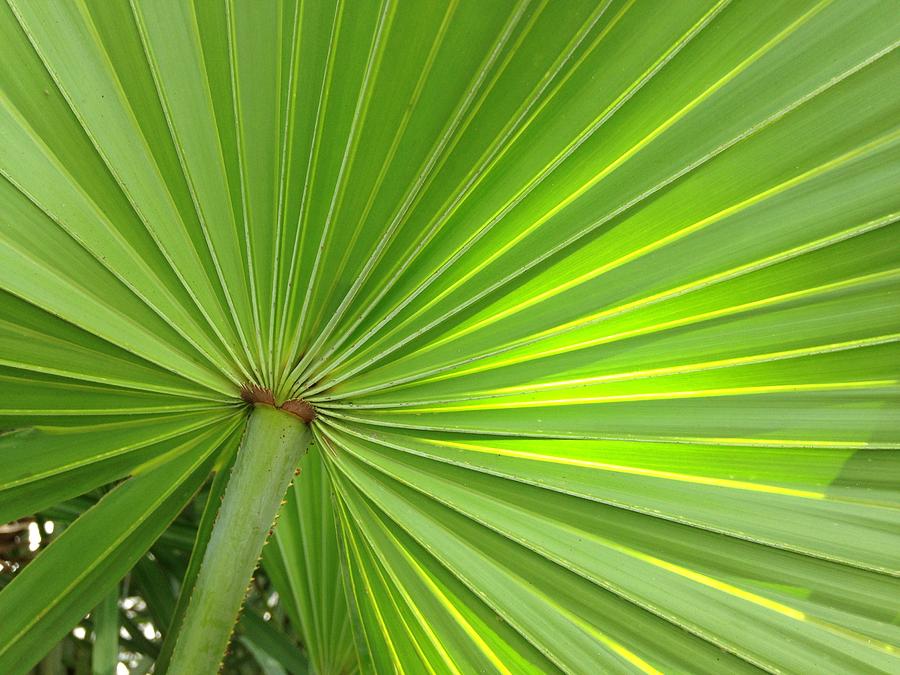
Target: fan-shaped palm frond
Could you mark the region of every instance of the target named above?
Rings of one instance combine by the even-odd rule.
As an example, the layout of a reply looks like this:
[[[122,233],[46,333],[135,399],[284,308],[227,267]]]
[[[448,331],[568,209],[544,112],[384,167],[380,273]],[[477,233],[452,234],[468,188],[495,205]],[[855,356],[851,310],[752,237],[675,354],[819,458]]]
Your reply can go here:
[[[900,667],[900,417],[897,413],[900,327],[898,5],[890,0],[831,1],[653,0],[271,0],[8,0],[0,4],[0,384],[0,523],[60,507],[79,515],[0,591],[0,673],[24,673],[95,606],[96,664],[114,664],[117,584],[130,571],[163,635],[150,646],[158,674],[215,672],[276,512],[282,510],[261,562],[313,672],[384,672],[896,672]],[[241,644],[271,672],[306,668],[292,641],[254,611],[241,623]],[[211,474],[196,514],[176,524],[194,549],[153,556]]]

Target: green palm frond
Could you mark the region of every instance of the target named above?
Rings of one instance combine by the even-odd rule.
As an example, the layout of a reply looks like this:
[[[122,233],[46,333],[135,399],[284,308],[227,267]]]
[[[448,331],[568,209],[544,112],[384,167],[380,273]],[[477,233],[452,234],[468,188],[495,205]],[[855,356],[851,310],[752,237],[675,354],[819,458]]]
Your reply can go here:
[[[119,584],[129,573],[161,633],[142,647],[159,674],[214,672],[219,666],[254,566],[281,618],[260,604],[241,619],[235,644],[265,672],[434,672],[898,672],[900,664],[900,498],[900,191],[899,7],[892,1],[650,0],[265,0],[7,0],[0,3],[0,523],[44,512],[68,524],[37,557],[0,584],[0,673],[26,673],[90,611],[100,672],[115,660]]]

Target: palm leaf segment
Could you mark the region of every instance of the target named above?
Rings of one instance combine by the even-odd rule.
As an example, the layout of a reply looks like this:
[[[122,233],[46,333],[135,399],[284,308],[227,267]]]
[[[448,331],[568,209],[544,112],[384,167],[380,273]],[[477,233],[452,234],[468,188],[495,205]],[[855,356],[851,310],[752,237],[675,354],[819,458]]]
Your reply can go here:
[[[126,478],[0,593],[0,672],[26,668],[112,588],[237,445],[248,417],[241,387],[312,404],[315,448],[290,493],[264,561],[320,673],[361,667],[458,672],[740,671],[895,672],[898,668],[898,516],[898,173],[900,150],[896,5],[890,2],[536,1],[348,2],[10,2],[1,6],[0,373],[3,391],[0,453],[0,522]]]

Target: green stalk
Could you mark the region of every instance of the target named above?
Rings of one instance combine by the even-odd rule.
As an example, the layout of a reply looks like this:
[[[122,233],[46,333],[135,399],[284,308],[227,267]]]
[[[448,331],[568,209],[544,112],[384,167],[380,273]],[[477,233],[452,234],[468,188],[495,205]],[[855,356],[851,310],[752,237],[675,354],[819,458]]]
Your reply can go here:
[[[203,675],[217,673],[262,549],[298,462],[310,440],[310,428],[298,417],[267,405],[256,405],[252,414],[231,474],[175,648],[168,675]]]
[[[115,673],[119,657],[118,647],[119,633],[119,609],[118,605],[119,593],[118,583],[92,612],[94,635],[94,642],[91,661],[92,665],[91,671],[93,675],[108,675]]]

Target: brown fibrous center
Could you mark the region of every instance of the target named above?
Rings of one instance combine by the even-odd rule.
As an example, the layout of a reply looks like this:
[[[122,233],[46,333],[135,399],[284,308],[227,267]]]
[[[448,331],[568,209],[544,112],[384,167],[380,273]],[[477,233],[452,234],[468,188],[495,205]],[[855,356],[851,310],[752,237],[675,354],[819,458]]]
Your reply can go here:
[[[243,385],[240,392],[241,398],[247,403],[255,405],[261,404],[278,408],[301,419],[305,423],[309,423],[315,418],[316,414],[314,407],[307,402],[301,399],[294,399],[286,401],[280,406],[276,404],[274,395],[270,389],[250,383]]]

